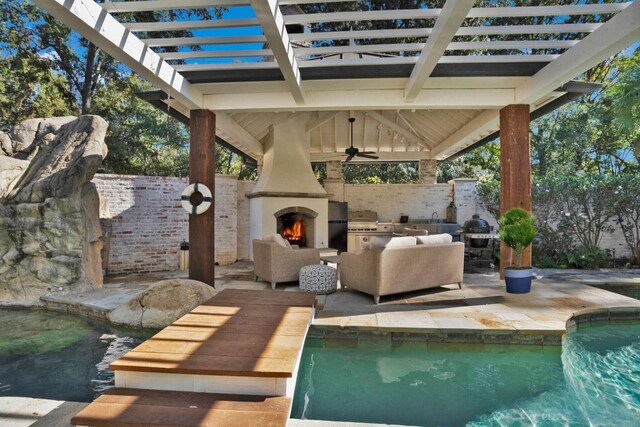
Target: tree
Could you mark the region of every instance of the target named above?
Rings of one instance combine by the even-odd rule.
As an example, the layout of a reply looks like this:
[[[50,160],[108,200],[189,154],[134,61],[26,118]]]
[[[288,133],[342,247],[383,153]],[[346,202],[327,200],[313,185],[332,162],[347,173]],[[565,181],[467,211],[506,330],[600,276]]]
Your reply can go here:
[[[625,174],[615,178],[612,184],[614,198],[613,202],[610,206],[610,211],[616,220],[619,226],[636,265],[640,265],[640,174]]]

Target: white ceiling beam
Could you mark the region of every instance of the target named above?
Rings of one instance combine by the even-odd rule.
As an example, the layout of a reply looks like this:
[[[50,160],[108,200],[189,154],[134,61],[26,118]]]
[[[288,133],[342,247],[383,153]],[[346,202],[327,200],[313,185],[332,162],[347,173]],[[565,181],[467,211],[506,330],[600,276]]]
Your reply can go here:
[[[317,113],[317,116],[308,122],[305,127],[305,131],[308,133],[330,120],[337,115],[341,113],[340,111],[334,111],[328,112]]]
[[[320,111],[347,110],[430,109],[484,109],[501,108],[515,101],[515,89],[506,89],[486,88],[484,89],[423,89],[418,95],[413,103],[407,104],[404,100],[404,93],[402,89],[390,90],[339,90],[307,91],[305,98],[305,104],[297,104],[288,92],[212,94],[204,96],[205,107],[215,111],[239,112],[244,111]]]
[[[172,66],[179,72],[187,71],[209,71],[214,72],[220,70],[247,70],[270,69],[277,69],[278,67],[277,63],[272,61],[265,62],[232,62],[222,63],[200,64],[177,64]]]
[[[103,9],[111,13],[140,12],[162,10],[187,9],[224,7],[248,5],[250,0],[150,0],[148,1],[139,1],[117,2],[107,1],[101,5]]]
[[[184,21],[154,22],[143,22],[123,23],[123,25],[131,31],[138,32],[142,31],[146,32],[163,31],[177,31],[186,30],[207,29],[230,28],[235,28],[255,26],[260,26],[256,18],[246,18],[244,19],[226,19],[204,20],[194,21],[190,20]]]
[[[585,23],[583,24],[560,24],[536,25],[482,26],[462,27],[456,32],[456,36],[483,35],[535,34],[591,33],[602,25],[601,23]],[[409,29],[370,30],[350,31],[319,32],[299,33],[290,35],[290,40],[296,42],[309,41],[356,39],[395,38],[428,37],[433,30],[430,28],[414,28]]]
[[[431,34],[428,38],[417,62],[413,69],[409,79],[405,88],[405,100],[410,103],[415,99],[427,80],[459,28],[473,6],[475,0],[447,0],[434,26]]]
[[[348,11],[325,13],[286,15],[284,18],[286,24],[306,24],[330,22],[364,21],[387,20],[414,19],[436,19],[440,14],[442,9],[402,9],[398,10],[384,10],[362,11]]]
[[[264,43],[268,40],[263,36],[227,36],[225,37],[188,37],[166,38],[153,38],[141,39],[150,47],[184,46],[205,45],[212,45],[260,43]]]
[[[539,71],[529,80],[516,89],[516,103],[523,104],[533,103],[576,76],[581,74],[640,39],[640,1],[635,1],[608,21],[598,29],[583,39],[575,46],[565,52],[557,59]]]
[[[513,7],[494,7],[472,8],[468,16],[470,18],[493,18],[516,17],[545,16],[593,15],[598,14],[607,14],[616,13],[624,9],[629,3],[607,3],[605,4],[584,4],[572,5],[550,6],[535,6]]]
[[[242,127],[223,112],[215,111],[216,119],[216,134],[226,141],[242,151],[255,158],[263,155],[264,153],[262,144]]]
[[[175,69],[120,23],[110,14],[92,0],[35,0],[36,4],[77,32],[117,60],[121,62],[143,78],[151,82],[190,109],[202,108],[202,93],[194,87]]]
[[[304,92],[302,86],[302,81],[296,58],[285,27],[284,17],[278,5],[278,0],[251,0],[251,4],[255,14],[261,25],[263,33],[267,39],[269,46],[273,53],[285,80],[288,84],[292,96],[297,103],[304,103]]]
[[[338,91],[343,90],[372,90],[403,89],[407,78],[368,78],[366,79],[347,79],[305,80],[305,89],[310,92],[329,90]],[[493,88],[501,89],[517,87],[530,77],[433,77],[428,80],[424,89],[460,89],[467,88],[471,89],[482,88],[486,89]],[[282,92],[288,90],[284,81],[275,82],[238,82],[216,83],[197,83],[193,85],[205,94],[240,93],[263,93]]]
[[[424,159],[431,159],[432,157],[428,150],[421,151],[395,151],[391,152],[381,151],[377,151],[376,155],[380,158],[376,160],[356,157],[348,163],[373,162],[379,162],[390,161],[394,162],[403,161],[416,161]],[[311,152],[310,155],[311,162],[343,161],[346,159],[346,155],[335,152],[330,153],[328,152]]]
[[[499,109],[494,110],[488,110],[481,113],[467,124],[442,141],[435,147],[431,150],[431,154],[434,159],[442,160],[464,147],[469,145],[479,139],[481,133],[488,134],[499,128]]]
[[[609,14],[616,13],[624,9],[630,3],[590,4],[559,6],[504,7],[470,8],[468,18],[495,18],[541,16],[593,15],[598,14]],[[285,16],[285,24],[308,24],[324,22],[395,20],[434,19],[441,15],[442,9],[405,9],[393,10],[347,11],[341,12],[289,15]]]
[[[419,136],[413,134],[409,131],[383,116],[383,115],[377,112],[373,111],[368,111],[366,114],[367,116],[408,140],[423,147],[427,147],[427,143]]]
[[[493,50],[516,49],[567,49],[573,46],[579,42],[578,40],[534,40],[530,41],[513,41],[453,42],[448,45],[446,51],[469,50]],[[398,43],[394,44],[371,44],[340,46],[310,47],[298,47],[294,48],[296,55],[319,55],[353,53],[390,52],[397,52],[420,51],[424,49],[425,43]]]
[[[196,58],[225,58],[248,57],[254,57],[271,56],[273,52],[269,49],[258,49],[256,50],[246,49],[240,50],[219,50],[211,51],[209,50],[181,52],[169,52],[159,53],[159,56],[167,60],[195,59]]]

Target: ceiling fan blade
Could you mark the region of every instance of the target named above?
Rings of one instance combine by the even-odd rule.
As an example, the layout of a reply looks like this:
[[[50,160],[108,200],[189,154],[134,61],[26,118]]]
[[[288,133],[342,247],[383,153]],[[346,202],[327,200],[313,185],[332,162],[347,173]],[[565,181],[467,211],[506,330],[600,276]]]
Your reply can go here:
[[[361,153],[356,154],[356,156],[366,158],[373,159],[377,159],[380,157],[378,156],[373,155],[369,154],[366,154],[361,152]]]
[[[364,154],[369,154],[373,155],[377,154],[377,152],[371,151],[362,151],[359,153]]]
[[[348,156],[345,160],[345,162],[348,162],[352,160],[354,156],[355,155],[352,155]]]

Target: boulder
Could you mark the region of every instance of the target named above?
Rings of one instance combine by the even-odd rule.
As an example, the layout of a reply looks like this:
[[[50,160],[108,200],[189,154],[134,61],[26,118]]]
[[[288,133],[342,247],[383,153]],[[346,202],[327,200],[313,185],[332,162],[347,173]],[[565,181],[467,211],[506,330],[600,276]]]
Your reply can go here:
[[[211,298],[217,293],[215,289],[202,282],[186,279],[171,279],[161,281],[151,286],[129,302],[120,306],[113,310],[107,315],[107,319],[113,323],[146,328],[155,328],[159,329],[165,327],[193,309]]]
[[[50,293],[74,293],[102,286],[101,248],[102,242],[97,191],[91,181],[107,153],[104,139],[108,123],[96,115],[48,119],[31,119],[22,123],[8,133],[0,133],[0,246],[0,300],[11,301],[18,303],[37,303],[41,296]]]

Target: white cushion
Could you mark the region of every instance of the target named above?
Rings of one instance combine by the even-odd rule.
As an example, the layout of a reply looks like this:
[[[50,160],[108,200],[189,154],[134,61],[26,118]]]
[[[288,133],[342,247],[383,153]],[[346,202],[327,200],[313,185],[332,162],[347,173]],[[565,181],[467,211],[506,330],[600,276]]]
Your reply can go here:
[[[378,237],[373,240],[373,245],[379,248],[401,247],[404,246],[416,246],[416,238],[412,236],[404,236],[402,237],[395,237],[389,238],[381,237],[383,238]]]
[[[283,238],[280,234],[276,233],[277,234],[269,235],[263,235],[263,241],[272,241],[278,244],[283,247],[287,248],[291,247],[289,242]]]
[[[439,234],[424,236],[415,236],[419,244],[430,245],[435,245],[452,243],[452,235],[445,233]]]

